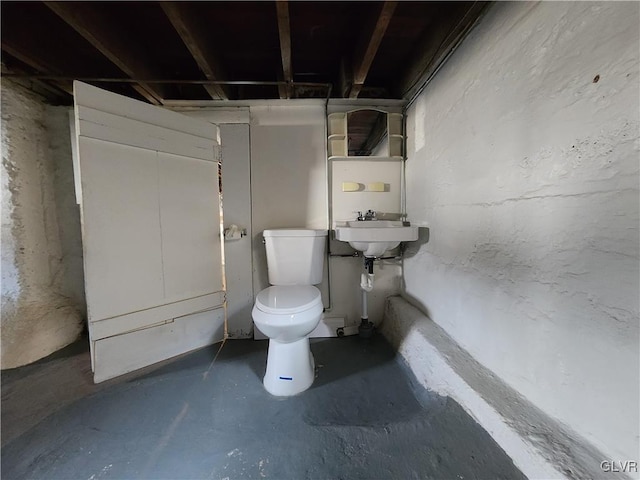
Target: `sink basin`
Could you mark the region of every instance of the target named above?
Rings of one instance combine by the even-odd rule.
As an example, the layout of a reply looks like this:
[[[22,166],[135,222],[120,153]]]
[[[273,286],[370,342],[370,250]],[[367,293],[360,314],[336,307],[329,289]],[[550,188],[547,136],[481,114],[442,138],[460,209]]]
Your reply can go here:
[[[414,241],[418,239],[418,226],[407,226],[407,222],[384,220],[374,220],[370,221],[348,221],[341,225],[337,225],[335,229],[335,238],[340,241],[348,242],[351,247],[362,252],[367,257],[376,257],[381,256],[386,251],[395,248],[403,241]]]

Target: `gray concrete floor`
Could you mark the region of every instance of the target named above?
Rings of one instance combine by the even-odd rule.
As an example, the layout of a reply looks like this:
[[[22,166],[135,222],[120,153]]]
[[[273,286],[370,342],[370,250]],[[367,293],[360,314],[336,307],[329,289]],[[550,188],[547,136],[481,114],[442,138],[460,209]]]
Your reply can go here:
[[[233,341],[198,351],[148,372],[96,386],[91,384],[87,353],[73,348],[38,364],[2,373],[2,479],[10,479],[231,479],[249,478],[296,479],[516,479],[525,478],[488,434],[453,401],[422,390],[385,340],[379,336],[369,340],[352,337],[311,341],[318,373],[313,388],[295,397],[281,399],[270,396],[262,387],[267,341]]]

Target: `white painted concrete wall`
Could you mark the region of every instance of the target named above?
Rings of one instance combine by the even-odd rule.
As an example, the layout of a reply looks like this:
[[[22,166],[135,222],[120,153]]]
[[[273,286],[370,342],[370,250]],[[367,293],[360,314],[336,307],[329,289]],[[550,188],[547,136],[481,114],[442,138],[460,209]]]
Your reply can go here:
[[[18,84],[3,79],[2,90],[2,302],[1,368],[12,368],[35,361],[74,341],[82,330],[85,313],[80,225],[78,208],[75,203],[67,107],[46,107],[41,99]]]
[[[309,228],[328,228],[327,205],[328,182],[324,102],[320,102],[316,105],[308,105],[306,101],[297,106],[294,100],[283,106],[270,105],[267,101],[264,106],[251,106],[251,182],[254,267],[254,290],[256,294],[268,285],[265,250],[262,241],[262,232],[268,228],[303,226]],[[363,260],[359,258],[331,258],[330,271],[325,270],[325,278],[321,287],[327,316],[344,317],[348,325],[359,325],[361,311],[360,276],[363,270]],[[375,270],[376,278],[373,291],[369,295],[369,317],[372,322],[379,323],[383,315],[385,297],[399,292],[400,269],[398,265],[390,262],[377,262]],[[362,201],[362,207],[387,210],[376,206],[375,200],[392,194],[363,192],[358,194]],[[374,181],[392,183],[397,175],[396,169],[388,178],[388,173],[383,168]],[[334,212],[344,210],[341,205],[335,203],[331,206]],[[328,279],[330,273],[331,304],[329,304]],[[332,242],[332,252],[337,242]],[[352,250],[345,243],[346,250]]]
[[[402,161],[371,161],[363,157],[358,160],[330,160],[332,228],[338,223],[355,219],[358,211],[365,212],[370,209],[379,213],[401,214],[401,191]],[[330,260],[333,311],[337,315],[345,315],[347,326],[359,325],[362,314],[360,281],[361,274],[365,272],[363,258],[354,258],[333,256]],[[374,290],[367,295],[368,319],[378,326],[383,318],[385,298],[399,293],[399,281],[401,277],[400,260],[376,260],[374,264]],[[332,239],[330,245],[332,254],[347,254],[354,251],[347,243]],[[362,185],[363,190],[354,192],[342,192],[342,182],[354,182]],[[388,191],[378,192],[368,191],[370,183],[385,183]],[[397,249],[386,255],[392,256],[398,253]]]
[[[184,113],[213,123],[250,123],[250,139],[251,174],[243,181],[237,176],[232,180],[233,186],[223,177],[223,189],[250,190],[253,267],[253,290],[255,294],[268,286],[265,249],[262,240],[262,232],[267,228],[300,227],[327,229],[328,225],[328,181],[324,102],[313,100],[291,100],[286,102],[276,100],[272,101],[252,101],[244,106],[213,107]],[[329,270],[325,270],[325,277],[321,286],[327,317],[345,317],[348,326],[360,323],[360,275],[363,270],[362,258],[333,258],[330,263],[331,293],[329,297]],[[391,261],[376,262],[374,291],[369,294],[369,318],[376,324],[382,320],[385,297],[399,293],[400,265]],[[395,183],[390,193],[359,192],[355,195],[360,199],[359,209],[373,208],[382,211],[399,211],[400,199],[399,187]],[[384,167],[378,171],[372,162],[361,162],[366,172],[355,179],[362,181],[377,173],[367,181],[397,182],[398,171],[393,168],[390,176]],[[355,219],[354,206],[340,204],[339,199],[331,207],[342,217]],[[332,252],[347,253],[354,251],[346,243],[331,241]],[[231,333],[239,321],[229,325]],[[222,144],[225,149],[224,129],[222,130]],[[396,200],[385,201],[391,195]],[[229,206],[225,199],[225,213]],[[229,283],[229,289],[238,287]],[[239,272],[226,272],[234,275]],[[240,333],[237,338],[245,336]]]
[[[262,231],[270,228],[301,227],[327,230],[327,182],[324,107],[321,101],[316,105],[284,106],[268,105],[251,107],[251,184],[254,272],[254,290],[256,294],[269,285]]]
[[[402,162],[397,160],[383,161],[368,161],[362,160],[331,160],[331,195],[333,228],[337,222],[343,222],[356,219],[358,211],[365,212],[369,210],[381,213],[401,214],[401,204]],[[343,183],[358,183],[362,190],[349,192],[343,191]],[[369,186],[374,183],[383,183],[386,191],[378,192],[370,191]]]
[[[430,226],[430,241],[404,262],[405,295],[478,360],[543,411],[567,425],[615,460],[638,460],[639,392],[638,297],[639,293],[638,170],[639,140],[639,3],[515,2],[496,3],[408,111],[407,211],[411,220]]]

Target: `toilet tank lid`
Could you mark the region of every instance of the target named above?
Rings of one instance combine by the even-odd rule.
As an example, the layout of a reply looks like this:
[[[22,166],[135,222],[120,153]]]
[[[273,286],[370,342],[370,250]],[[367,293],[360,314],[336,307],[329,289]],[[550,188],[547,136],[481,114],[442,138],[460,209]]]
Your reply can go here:
[[[265,237],[319,237],[327,235],[327,230],[317,229],[293,228],[280,228],[276,229],[272,229],[264,230],[263,235]]]

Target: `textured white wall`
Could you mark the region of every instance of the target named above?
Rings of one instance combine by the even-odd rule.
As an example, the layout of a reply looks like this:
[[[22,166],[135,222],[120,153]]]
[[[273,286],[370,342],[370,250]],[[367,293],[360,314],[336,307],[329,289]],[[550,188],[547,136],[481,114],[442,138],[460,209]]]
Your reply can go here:
[[[82,329],[84,312],[84,297],[81,240],[78,209],[75,203],[67,109],[62,107],[46,107],[38,97],[19,85],[4,80],[2,87],[2,339],[1,365],[3,369],[15,367],[35,361],[74,341]]]
[[[638,459],[639,395],[638,297],[639,293],[638,170],[639,140],[639,3],[516,2],[496,3],[408,111],[407,211],[411,220],[430,226],[430,241],[404,263],[406,297],[421,308],[471,354],[544,411],[563,422],[616,460]]]

